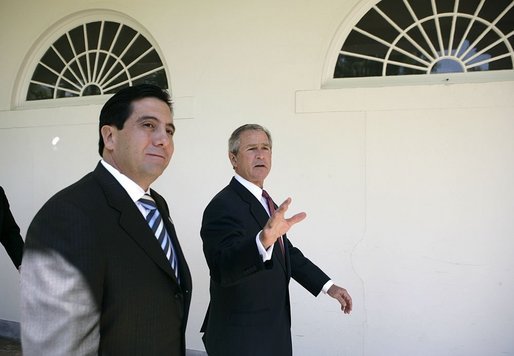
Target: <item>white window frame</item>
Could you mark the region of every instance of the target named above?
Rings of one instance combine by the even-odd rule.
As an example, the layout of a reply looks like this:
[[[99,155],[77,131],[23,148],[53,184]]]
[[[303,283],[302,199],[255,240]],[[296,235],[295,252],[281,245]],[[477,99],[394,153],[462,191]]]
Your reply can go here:
[[[323,67],[320,88],[332,89],[341,88],[370,87],[379,87],[390,86],[444,84],[454,84],[509,81],[514,80],[514,70],[495,71],[491,71],[467,73],[453,73],[422,75],[382,76],[378,77],[342,78],[333,78],[335,67],[342,45],[349,34],[360,20],[372,7],[380,2],[380,0],[364,0],[359,2],[339,26],[329,46]]]
[[[72,14],[59,21],[42,34],[27,54],[22,64],[16,80],[11,102],[12,110],[25,109],[50,108],[68,106],[99,105],[104,103],[112,95],[97,95],[37,100],[26,101],[27,93],[32,76],[42,57],[54,42],[67,32],[77,27],[90,22],[101,21],[110,21],[120,23],[130,27],[145,37],[150,43],[157,53],[161,60],[168,80],[168,90],[171,94],[170,75],[168,66],[162,52],[150,33],[142,25],[132,18],[120,12],[111,10],[97,9],[92,10],[87,10]]]

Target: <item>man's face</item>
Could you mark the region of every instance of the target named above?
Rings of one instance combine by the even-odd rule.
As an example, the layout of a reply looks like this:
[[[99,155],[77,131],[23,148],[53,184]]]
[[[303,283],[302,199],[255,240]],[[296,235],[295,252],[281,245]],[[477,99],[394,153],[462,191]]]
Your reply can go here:
[[[262,188],[265,179],[271,170],[272,152],[271,145],[265,132],[254,130],[249,130],[241,133],[240,138],[240,145],[239,150],[236,155],[229,153],[229,157],[236,173],[247,180]]]
[[[159,177],[167,166],[172,156],[174,150],[173,135],[175,131],[171,110],[166,103],[158,99],[150,97],[132,102],[133,111],[130,117],[125,121],[123,129],[119,130],[114,126],[103,126],[102,131],[105,144],[104,159],[144,189],[148,189],[149,185]]]

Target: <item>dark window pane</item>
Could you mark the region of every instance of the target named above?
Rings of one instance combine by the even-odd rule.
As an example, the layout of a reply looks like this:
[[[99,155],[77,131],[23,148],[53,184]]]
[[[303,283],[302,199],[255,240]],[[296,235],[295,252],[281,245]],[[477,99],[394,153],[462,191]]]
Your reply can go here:
[[[475,14],[475,13],[479,6],[481,0],[468,0],[464,1],[460,1],[459,3],[459,7],[458,9],[459,13],[467,14],[471,15]],[[494,1],[496,0],[491,0]]]
[[[57,75],[52,72],[45,67],[40,64],[39,64],[36,68],[33,75],[32,80],[44,83],[51,84],[55,83],[57,79]]]
[[[29,87],[26,100],[30,101],[35,100],[51,99],[53,96],[53,89],[49,87],[38,84],[32,83],[29,86]]]
[[[41,62],[45,64],[54,70],[58,72],[61,72],[64,67],[64,64],[57,55],[55,51],[51,48],[45,53],[40,62]]]
[[[67,37],[68,36],[61,36],[53,45],[61,56],[62,57],[63,57],[65,61],[71,61],[74,56],[73,52],[71,48],[70,43]]]
[[[456,23],[453,42],[451,50],[451,54],[453,55],[457,55],[457,49],[461,42],[470,21],[470,19],[463,17],[458,17],[456,21]]]
[[[409,37],[403,36],[398,42],[396,46],[418,57],[426,60],[428,58],[427,55],[432,56],[433,52],[430,46],[429,42],[427,42],[421,31],[417,26],[410,29],[407,33]]]
[[[83,26],[78,26],[69,32],[72,43],[76,54],[85,52],[84,34]]]
[[[388,50],[388,47],[356,31],[352,31],[348,37],[342,49],[344,51],[366,55],[375,57],[379,57],[383,58],[386,54]]]
[[[386,75],[390,76],[401,75],[421,74],[425,74],[425,72],[414,69],[401,66],[398,66],[393,64],[389,64],[386,68]]]
[[[336,71],[334,75],[335,78],[352,77],[382,76],[382,63],[380,62],[365,59],[349,56],[339,55],[338,60],[336,67]]]
[[[435,0],[437,11],[437,13],[442,14],[440,13],[444,13],[453,12],[454,6],[454,1],[456,0],[451,1],[447,0],[437,0],[436,2]],[[468,0],[463,0],[466,1]]]
[[[66,70],[63,74],[63,78],[62,78],[57,82],[57,86],[62,89],[62,88],[69,89],[75,91],[79,90],[77,87],[72,84],[70,84],[74,82],[68,78],[72,78],[72,76],[69,70]],[[65,80],[64,78],[68,79],[69,80]]]
[[[398,42],[396,47],[401,49],[411,54],[417,58],[421,59],[412,63],[414,63],[418,64],[416,65],[423,65],[423,61],[429,61],[428,57],[423,53],[426,53],[429,55],[432,55],[432,51],[428,48],[421,47],[418,42],[417,42],[412,43],[414,42],[404,37],[399,41]],[[413,43],[418,43],[418,47],[420,47],[425,51],[423,52],[417,47]],[[422,43],[426,45],[426,42]]]
[[[101,45],[101,49],[105,51],[109,51],[118,30],[122,25],[118,23],[110,22],[105,22]]]
[[[513,6],[496,24],[496,25],[500,31],[502,31],[504,35],[506,35],[511,31],[514,29],[514,8]],[[512,40],[512,35],[511,38]]]
[[[93,23],[88,23],[86,26],[87,31],[88,47],[90,49],[97,49],[98,47],[98,42],[100,34],[100,30],[101,22],[91,22]]]
[[[90,84],[84,88],[82,95],[85,96],[98,95],[102,95],[101,88],[96,85],[92,84]]]
[[[128,83],[124,83],[126,84],[123,84],[117,87],[115,87],[109,90],[105,91],[105,94],[113,94],[120,90],[129,86]]]
[[[127,79],[127,73],[122,65],[118,62],[114,65],[113,69],[109,75],[110,76],[105,79],[108,79],[104,83],[106,87],[110,87],[114,85],[118,84],[122,81],[128,80]]]
[[[150,71],[163,65],[159,58],[154,49],[142,58],[138,63],[134,65],[129,69],[131,76],[135,77]]]
[[[134,30],[126,26],[123,26],[121,31],[117,39],[114,47],[112,51],[115,55],[120,56],[126,48],[135,35],[136,33]]]
[[[116,74],[118,75],[114,76],[112,81],[110,81],[109,86],[114,86],[123,82],[128,82],[129,78],[128,73],[125,71],[121,71],[121,70]]]
[[[151,46],[151,45],[143,36],[139,35],[130,48],[130,50],[124,55],[123,60],[126,64],[130,64],[134,61],[146,51],[153,46]]]
[[[77,97],[78,95],[71,92],[61,90],[57,90],[56,95],[57,98],[62,98]]]
[[[72,62],[68,63],[70,69],[70,73],[71,73],[71,69],[75,74],[75,75],[72,74],[75,79],[75,82],[80,85],[83,85],[86,81],[82,74],[81,69],[82,68],[79,68],[77,60],[73,60]]]
[[[418,20],[428,17],[433,15],[433,11],[431,3],[431,0],[408,0],[409,3]],[[403,1],[393,0],[384,0],[391,3],[390,11],[394,11],[394,5],[399,7],[404,5]]]
[[[378,37],[390,43],[399,35],[398,31],[376,11],[372,9],[358,22],[357,27]]]
[[[502,11],[497,11],[500,9],[504,10],[513,0],[487,0],[484,4],[479,14],[480,18],[482,18],[492,23],[498,16]]]
[[[163,69],[144,77],[134,81],[132,85],[144,84],[142,83],[149,84],[153,84],[165,89],[168,89],[167,78],[164,69]]]
[[[411,24],[413,20],[411,15],[409,12],[407,7],[394,1],[382,1],[377,4],[377,7],[381,10],[397,25],[402,28],[404,28]],[[374,21],[371,17],[368,21]],[[392,25],[387,25],[388,28]],[[373,10],[369,12],[374,12]],[[379,17],[382,18],[382,16]]]
[[[420,66],[426,68],[423,70],[427,71],[428,67],[423,65],[416,60],[415,60],[411,57],[397,51],[393,50],[391,53],[390,57],[388,59],[402,64],[415,66],[420,67]]]

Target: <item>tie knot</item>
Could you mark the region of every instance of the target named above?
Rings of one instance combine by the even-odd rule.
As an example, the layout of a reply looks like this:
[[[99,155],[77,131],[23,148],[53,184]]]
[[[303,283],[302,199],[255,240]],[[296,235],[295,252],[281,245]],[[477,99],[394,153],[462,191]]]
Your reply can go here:
[[[262,190],[262,195],[265,199],[270,200],[271,200],[271,198],[269,194],[266,192],[268,191]]]
[[[156,209],[156,204],[154,200],[150,195],[146,194],[141,198],[140,197],[139,202],[148,210],[152,210]]]

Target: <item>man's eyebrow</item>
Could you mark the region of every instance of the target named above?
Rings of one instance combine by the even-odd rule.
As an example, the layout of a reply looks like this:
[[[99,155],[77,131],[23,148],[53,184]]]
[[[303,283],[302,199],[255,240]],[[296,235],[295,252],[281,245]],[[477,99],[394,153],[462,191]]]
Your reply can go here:
[[[137,118],[137,122],[141,122],[147,120],[159,121],[158,120],[155,116],[148,115],[144,115],[142,116],[141,116]]]
[[[270,147],[272,146],[268,143],[250,143],[252,144],[248,144],[243,147],[250,148],[257,147],[259,146]]]
[[[136,122],[142,122],[146,120],[156,121],[160,121],[157,117],[149,115],[144,115],[138,118],[137,118]],[[176,130],[176,128],[173,122],[169,122],[165,124],[166,127],[171,129],[174,133]]]

